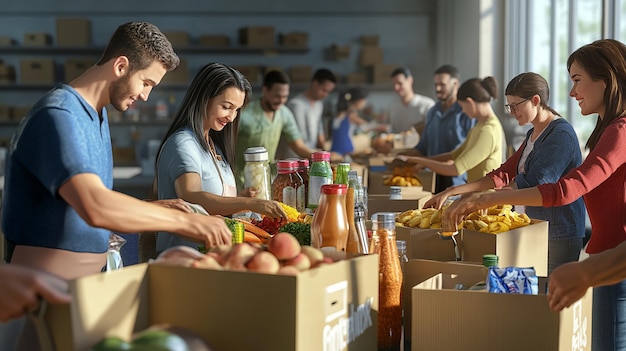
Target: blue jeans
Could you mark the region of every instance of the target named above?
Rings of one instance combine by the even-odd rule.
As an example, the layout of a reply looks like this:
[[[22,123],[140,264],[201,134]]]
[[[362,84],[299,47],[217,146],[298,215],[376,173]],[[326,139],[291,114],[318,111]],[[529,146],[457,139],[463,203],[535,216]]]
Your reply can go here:
[[[592,351],[626,351],[626,280],[614,285],[594,288],[593,292],[592,343]]]
[[[550,274],[556,267],[565,263],[578,261],[583,245],[583,237],[578,238],[558,239],[549,239],[548,244],[548,274]]]

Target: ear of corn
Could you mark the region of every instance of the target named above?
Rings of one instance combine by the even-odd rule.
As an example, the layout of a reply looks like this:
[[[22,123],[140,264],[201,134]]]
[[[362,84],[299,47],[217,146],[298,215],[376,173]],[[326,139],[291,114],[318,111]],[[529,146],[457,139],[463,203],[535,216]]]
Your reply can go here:
[[[300,213],[296,209],[281,202],[280,204],[283,209],[287,215],[288,217],[289,222],[297,222],[299,219]]]

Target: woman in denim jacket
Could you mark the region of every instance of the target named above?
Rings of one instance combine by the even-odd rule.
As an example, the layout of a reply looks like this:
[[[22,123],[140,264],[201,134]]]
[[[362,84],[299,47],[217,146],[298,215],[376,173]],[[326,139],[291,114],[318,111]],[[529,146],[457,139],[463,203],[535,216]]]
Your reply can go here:
[[[505,93],[508,103],[505,107],[506,112],[515,117],[520,126],[529,123],[533,125],[520,148],[505,163],[482,178],[471,183],[449,188],[434,197],[426,203],[425,207],[441,207],[449,196],[508,186],[515,189],[529,188],[541,184],[555,182],[564,175],[581,164],[582,158],[577,135],[570,124],[548,105],[549,87],[545,79],[536,73],[528,72],[514,77],[506,87]],[[548,273],[561,264],[578,260],[583,244],[583,238],[585,234],[585,208],[582,197],[570,204],[556,207],[529,206],[524,209],[530,218],[549,221]]]

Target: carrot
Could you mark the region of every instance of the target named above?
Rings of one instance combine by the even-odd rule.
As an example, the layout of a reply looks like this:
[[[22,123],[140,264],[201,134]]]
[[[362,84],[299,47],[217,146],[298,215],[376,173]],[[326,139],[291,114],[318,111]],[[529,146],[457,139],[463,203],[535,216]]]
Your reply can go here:
[[[244,230],[252,233],[258,236],[259,238],[264,239],[269,239],[273,236],[263,229],[251,223],[246,221],[240,220],[240,222],[244,224]]]
[[[256,235],[253,233],[248,231],[244,231],[244,242],[248,242],[263,243],[261,239]]]

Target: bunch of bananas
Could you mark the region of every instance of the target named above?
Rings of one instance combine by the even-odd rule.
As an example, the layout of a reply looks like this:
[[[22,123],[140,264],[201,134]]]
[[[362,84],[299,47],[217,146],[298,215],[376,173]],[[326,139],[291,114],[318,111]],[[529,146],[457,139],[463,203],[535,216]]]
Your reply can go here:
[[[467,228],[465,229],[488,233],[497,234],[531,224],[530,218],[525,214],[519,214],[512,210],[512,205],[501,205],[491,207],[485,210],[481,210],[470,213],[465,220],[460,223],[459,228]],[[396,224],[401,226],[424,229],[440,229],[443,212],[447,206],[439,210],[432,208],[408,210],[397,215],[396,220]]]
[[[384,177],[383,184],[387,186],[420,186],[422,185],[418,178],[413,174],[412,167],[394,167],[393,174],[388,176]]]
[[[489,208],[485,211],[477,211],[472,213],[467,216],[463,223],[463,227],[471,230],[488,233],[496,234],[528,225],[532,222],[530,219],[525,213],[519,214],[512,210],[512,205],[502,205],[500,206],[494,206]]]

